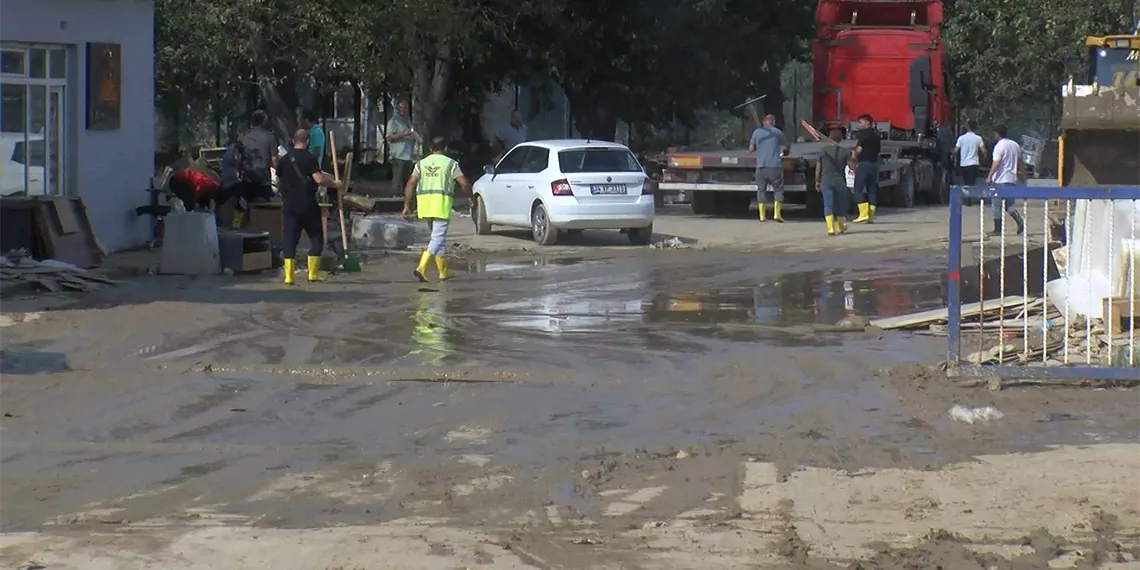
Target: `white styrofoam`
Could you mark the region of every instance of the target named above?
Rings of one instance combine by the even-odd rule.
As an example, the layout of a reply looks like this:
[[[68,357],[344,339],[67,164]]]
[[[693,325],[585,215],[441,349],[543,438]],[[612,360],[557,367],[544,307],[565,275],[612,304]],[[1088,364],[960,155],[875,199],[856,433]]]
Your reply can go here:
[[[221,272],[218,232],[215,216],[209,212],[170,213],[165,219],[163,242],[160,265],[160,272],[166,274],[203,275],[213,275]]]
[[[1072,212],[1072,233],[1068,248],[1068,258],[1063,277],[1048,283],[1047,290],[1051,303],[1063,313],[1068,309],[1070,317],[1081,316],[1103,319],[1103,302],[1106,298],[1139,290],[1127,282],[1121,291],[1119,284],[1126,278],[1136,280],[1136,275],[1126,275],[1127,265],[1122,268],[1119,261],[1121,254],[1136,256],[1140,250],[1140,201],[1132,201],[1078,200]]]
[[[377,248],[396,249],[405,249],[414,245],[416,234],[415,225],[401,218],[375,215],[353,215],[352,220],[351,237],[352,243],[356,248],[365,249]]]

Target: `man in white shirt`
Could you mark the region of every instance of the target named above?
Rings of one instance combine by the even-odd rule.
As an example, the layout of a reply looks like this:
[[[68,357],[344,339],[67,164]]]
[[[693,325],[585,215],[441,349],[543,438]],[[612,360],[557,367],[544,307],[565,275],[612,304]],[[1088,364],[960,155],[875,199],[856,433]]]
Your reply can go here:
[[[1007,137],[1007,128],[1003,125],[998,125],[994,130],[995,145],[992,164],[986,180],[987,184],[1002,186],[1012,186],[1017,184],[1021,160],[1021,146]],[[1003,232],[1003,209],[998,199],[993,199],[991,203],[994,222],[994,229],[990,236],[1001,236]],[[1004,210],[1008,211],[1018,226],[1017,232],[1018,236],[1024,233],[1024,221],[1021,215],[1016,209],[1016,200],[1008,199],[1004,201]]]
[[[980,167],[980,157],[987,151],[983,138],[977,134],[978,126],[977,121],[971,120],[968,123],[968,131],[957,138],[953,151],[958,159],[959,172],[965,186],[973,186],[977,184]]]
[[[504,154],[520,143],[529,141],[529,134],[528,127],[523,121],[522,114],[517,109],[512,112],[510,120],[508,124],[502,126],[496,133],[493,141],[499,153]]]

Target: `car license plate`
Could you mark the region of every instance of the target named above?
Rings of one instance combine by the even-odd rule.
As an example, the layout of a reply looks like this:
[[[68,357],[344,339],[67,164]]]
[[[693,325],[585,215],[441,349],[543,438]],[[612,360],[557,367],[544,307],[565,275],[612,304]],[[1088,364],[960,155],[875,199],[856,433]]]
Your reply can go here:
[[[590,186],[591,194],[596,195],[623,195],[627,194],[627,188],[625,184],[595,184]]]

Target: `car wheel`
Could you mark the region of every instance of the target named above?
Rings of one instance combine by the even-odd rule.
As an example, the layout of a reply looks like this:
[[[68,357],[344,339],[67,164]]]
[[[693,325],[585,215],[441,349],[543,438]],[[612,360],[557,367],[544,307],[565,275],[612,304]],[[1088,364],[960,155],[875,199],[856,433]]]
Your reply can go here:
[[[554,245],[557,241],[558,237],[558,230],[550,225],[549,217],[545,208],[541,203],[532,210],[532,234],[537,244],[544,246]]]
[[[650,244],[652,240],[653,230],[652,224],[642,228],[631,228],[626,230],[628,238],[631,244],[635,246],[645,246]]]
[[[473,218],[477,235],[487,235],[491,233],[492,229],[491,225],[488,223],[483,202],[482,197],[476,197],[474,207]]]

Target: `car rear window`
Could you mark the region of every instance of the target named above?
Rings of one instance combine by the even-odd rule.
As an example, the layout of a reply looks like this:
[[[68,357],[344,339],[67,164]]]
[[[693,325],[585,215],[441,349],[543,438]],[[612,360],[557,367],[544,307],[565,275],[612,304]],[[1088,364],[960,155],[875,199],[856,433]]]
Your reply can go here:
[[[580,149],[559,151],[558,158],[561,172],[567,173],[622,172],[641,172],[642,168],[632,153],[626,149],[608,148],[598,148],[594,149]]]

